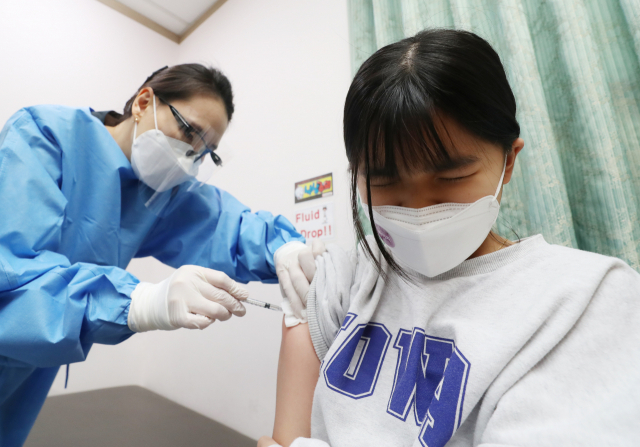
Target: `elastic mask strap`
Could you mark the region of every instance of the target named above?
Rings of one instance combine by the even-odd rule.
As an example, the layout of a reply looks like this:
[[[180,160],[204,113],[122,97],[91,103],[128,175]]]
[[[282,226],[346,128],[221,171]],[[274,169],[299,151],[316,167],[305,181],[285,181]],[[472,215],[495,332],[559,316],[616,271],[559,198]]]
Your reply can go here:
[[[359,190],[358,188],[357,196],[359,203],[358,203],[363,212],[364,215],[370,223],[371,219],[369,215],[368,205],[363,202],[361,195]],[[375,206],[374,209],[375,211]]]
[[[154,117],[155,127],[157,131],[158,129],[156,112],[156,107],[155,94],[153,98],[154,113]],[[135,141],[137,133],[137,121],[135,121],[134,128],[133,140]]]
[[[153,98],[154,113],[154,117],[155,127],[157,131],[158,129],[157,119],[156,110],[156,105],[155,94]]]
[[[505,157],[502,174],[497,188],[495,193],[494,196],[495,197],[497,198],[498,195],[502,186],[502,184],[504,177],[506,169],[507,156],[505,156]]]

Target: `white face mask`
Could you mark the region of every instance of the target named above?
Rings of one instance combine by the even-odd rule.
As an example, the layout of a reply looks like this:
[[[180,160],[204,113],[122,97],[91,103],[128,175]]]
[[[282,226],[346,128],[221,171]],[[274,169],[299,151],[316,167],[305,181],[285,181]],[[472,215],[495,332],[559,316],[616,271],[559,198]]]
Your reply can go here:
[[[485,240],[497,218],[500,207],[497,197],[502,186],[506,165],[506,158],[499,184],[494,195],[484,197],[473,203],[446,203],[418,209],[394,206],[373,206],[373,215],[378,233],[383,242],[398,259],[412,269],[429,277],[433,277],[450,270],[463,262],[476,251]]]
[[[195,152],[193,146],[181,141],[167,136],[158,129],[156,113],[156,102],[153,96],[155,129],[147,131],[136,138],[137,121],[134,128],[133,141],[131,153],[131,165],[138,179],[157,192],[163,192],[195,177],[202,160],[194,164],[194,158],[185,155],[191,151]]]

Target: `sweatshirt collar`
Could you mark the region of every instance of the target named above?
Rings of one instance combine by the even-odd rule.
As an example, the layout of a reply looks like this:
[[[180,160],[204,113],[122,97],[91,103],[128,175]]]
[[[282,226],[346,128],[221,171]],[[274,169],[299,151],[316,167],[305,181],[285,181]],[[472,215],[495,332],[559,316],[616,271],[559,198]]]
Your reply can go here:
[[[541,234],[522,239],[517,243],[508,247],[499,250],[495,252],[467,260],[456,267],[433,278],[429,278],[423,275],[417,273],[420,277],[432,280],[446,280],[458,277],[470,276],[489,273],[518,260],[526,256],[533,251],[545,246],[549,245]]]

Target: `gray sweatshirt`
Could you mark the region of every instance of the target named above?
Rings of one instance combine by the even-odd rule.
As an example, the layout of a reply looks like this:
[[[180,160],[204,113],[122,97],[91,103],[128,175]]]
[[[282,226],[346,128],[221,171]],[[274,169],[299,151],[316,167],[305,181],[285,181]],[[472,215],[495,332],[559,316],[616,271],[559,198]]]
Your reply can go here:
[[[314,347],[322,363],[313,401],[312,440],[298,439],[293,446],[460,446],[640,446],[640,275],[619,259],[548,244],[539,235],[491,254],[472,259],[433,279],[418,275],[416,284],[408,284],[391,273],[386,284],[361,249],[348,253],[333,245],[317,262],[317,271],[308,296],[308,321]]]

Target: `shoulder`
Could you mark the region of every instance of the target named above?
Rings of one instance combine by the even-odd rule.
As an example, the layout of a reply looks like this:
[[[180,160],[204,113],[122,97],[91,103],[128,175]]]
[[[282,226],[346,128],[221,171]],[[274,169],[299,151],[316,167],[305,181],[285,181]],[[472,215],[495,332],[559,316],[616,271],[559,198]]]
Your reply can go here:
[[[74,108],[57,105],[41,105],[24,108],[15,113],[6,123],[0,135],[0,156],[26,166],[42,166],[53,179],[60,183],[62,173],[63,153],[70,154],[70,161],[78,158],[71,152],[77,150],[77,141],[87,141],[87,132],[91,135],[88,139],[91,143],[95,143],[99,121],[92,117],[89,109]]]
[[[326,252],[316,258],[317,271],[314,280],[314,293],[319,304],[339,307],[345,315],[355,295],[368,295],[374,290],[379,279],[379,275],[374,263],[370,260],[361,244],[349,250],[334,244],[328,244]],[[375,248],[371,246],[374,256],[378,255]],[[336,322],[342,323],[341,316]]]
[[[576,300],[581,301],[586,305],[592,306],[594,302],[605,303],[616,306],[622,301],[640,302],[640,274],[621,259],[614,257],[552,244],[547,244],[537,254],[526,261],[526,266],[523,270],[524,275],[518,277],[522,280],[520,285],[525,284],[535,290],[543,290],[547,293],[555,296],[567,306]]]
[[[377,270],[365,248],[363,243],[359,242],[358,244],[349,250],[335,244],[327,244],[327,249],[326,253],[317,259],[318,266],[328,274],[340,276],[349,281],[349,286],[360,282],[364,277],[371,276],[378,276]],[[367,240],[372,253],[373,257],[381,262],[383,269],[387,267],[373,237],[367,236]]]
[[[307,297],[307,313],[309,328],[313,343],[319,358],[323,359],[340,327],[350,307],[351,297],[351,292],[353,288],[356,268],[356,249],[347,250],[335,244],[328,244],[326,252],[316,258],[316,265],[317,269]]]
[[[327,283],[338,282],[335,287],[345,287],[347,283],[351,284],[356,263],[355,250],[346,250],[341,246],[334,244],[327,244],[325,253],[316,258],[316,262],[318,270],[321,274],[323,282]]]
[[[77,108],[60,105],[38,105],[22,109],[31,116],[31,117],[38,125],[43,130],[48,129],[54,131],[65,129],[66,130],[84,124],[97,124],[100,122],[91,115],[91,110],[88,108]]]
[[[89,108],[79,108],[60,105],[47,104],[45,105],[38,105],[26,107],[19,110],[11,117],[9,121],[17,119],[30,119],[44,124],[49,123],[60,123],[74,121],[84,121],[89,122],[94,119]]]
[[[503,264],[526,275],[536,275],[536,272],[547,275],[576,275],[603,276],[609,270],[613,268],[624,268],[634,271],[624,261],[618,258],[546,242],[543,236],[539,234],[521,240],[518,244],[513,245],[505,250],[496,252],[495,254],[504,254],[502,258]],[[499,269],[495,271],[501,273]]]
[[[34,134],[39,133],[52,142],[60,140],[59,134],[67,135],[71,133],[63,131],[75,130],[83,124],[93,124],[100,123],[92,116],[89,108],[75,108],[59,105],[37,105],[23,108],[16,112],[7,122],[5,126],[5,131],[13,130],[20,133]]]
[[[542,259],[550,263],[552,267],[558,269],[563,272],[576,274],[582,276],[588,276],[592,278],[600,277],[604,277],[613,271],[622,271],[632,277],[640,276],[637,272],[630,267],[627,263],[620,259],[615,257],[553,244],[548,244],[545,251],[545,255]]]

